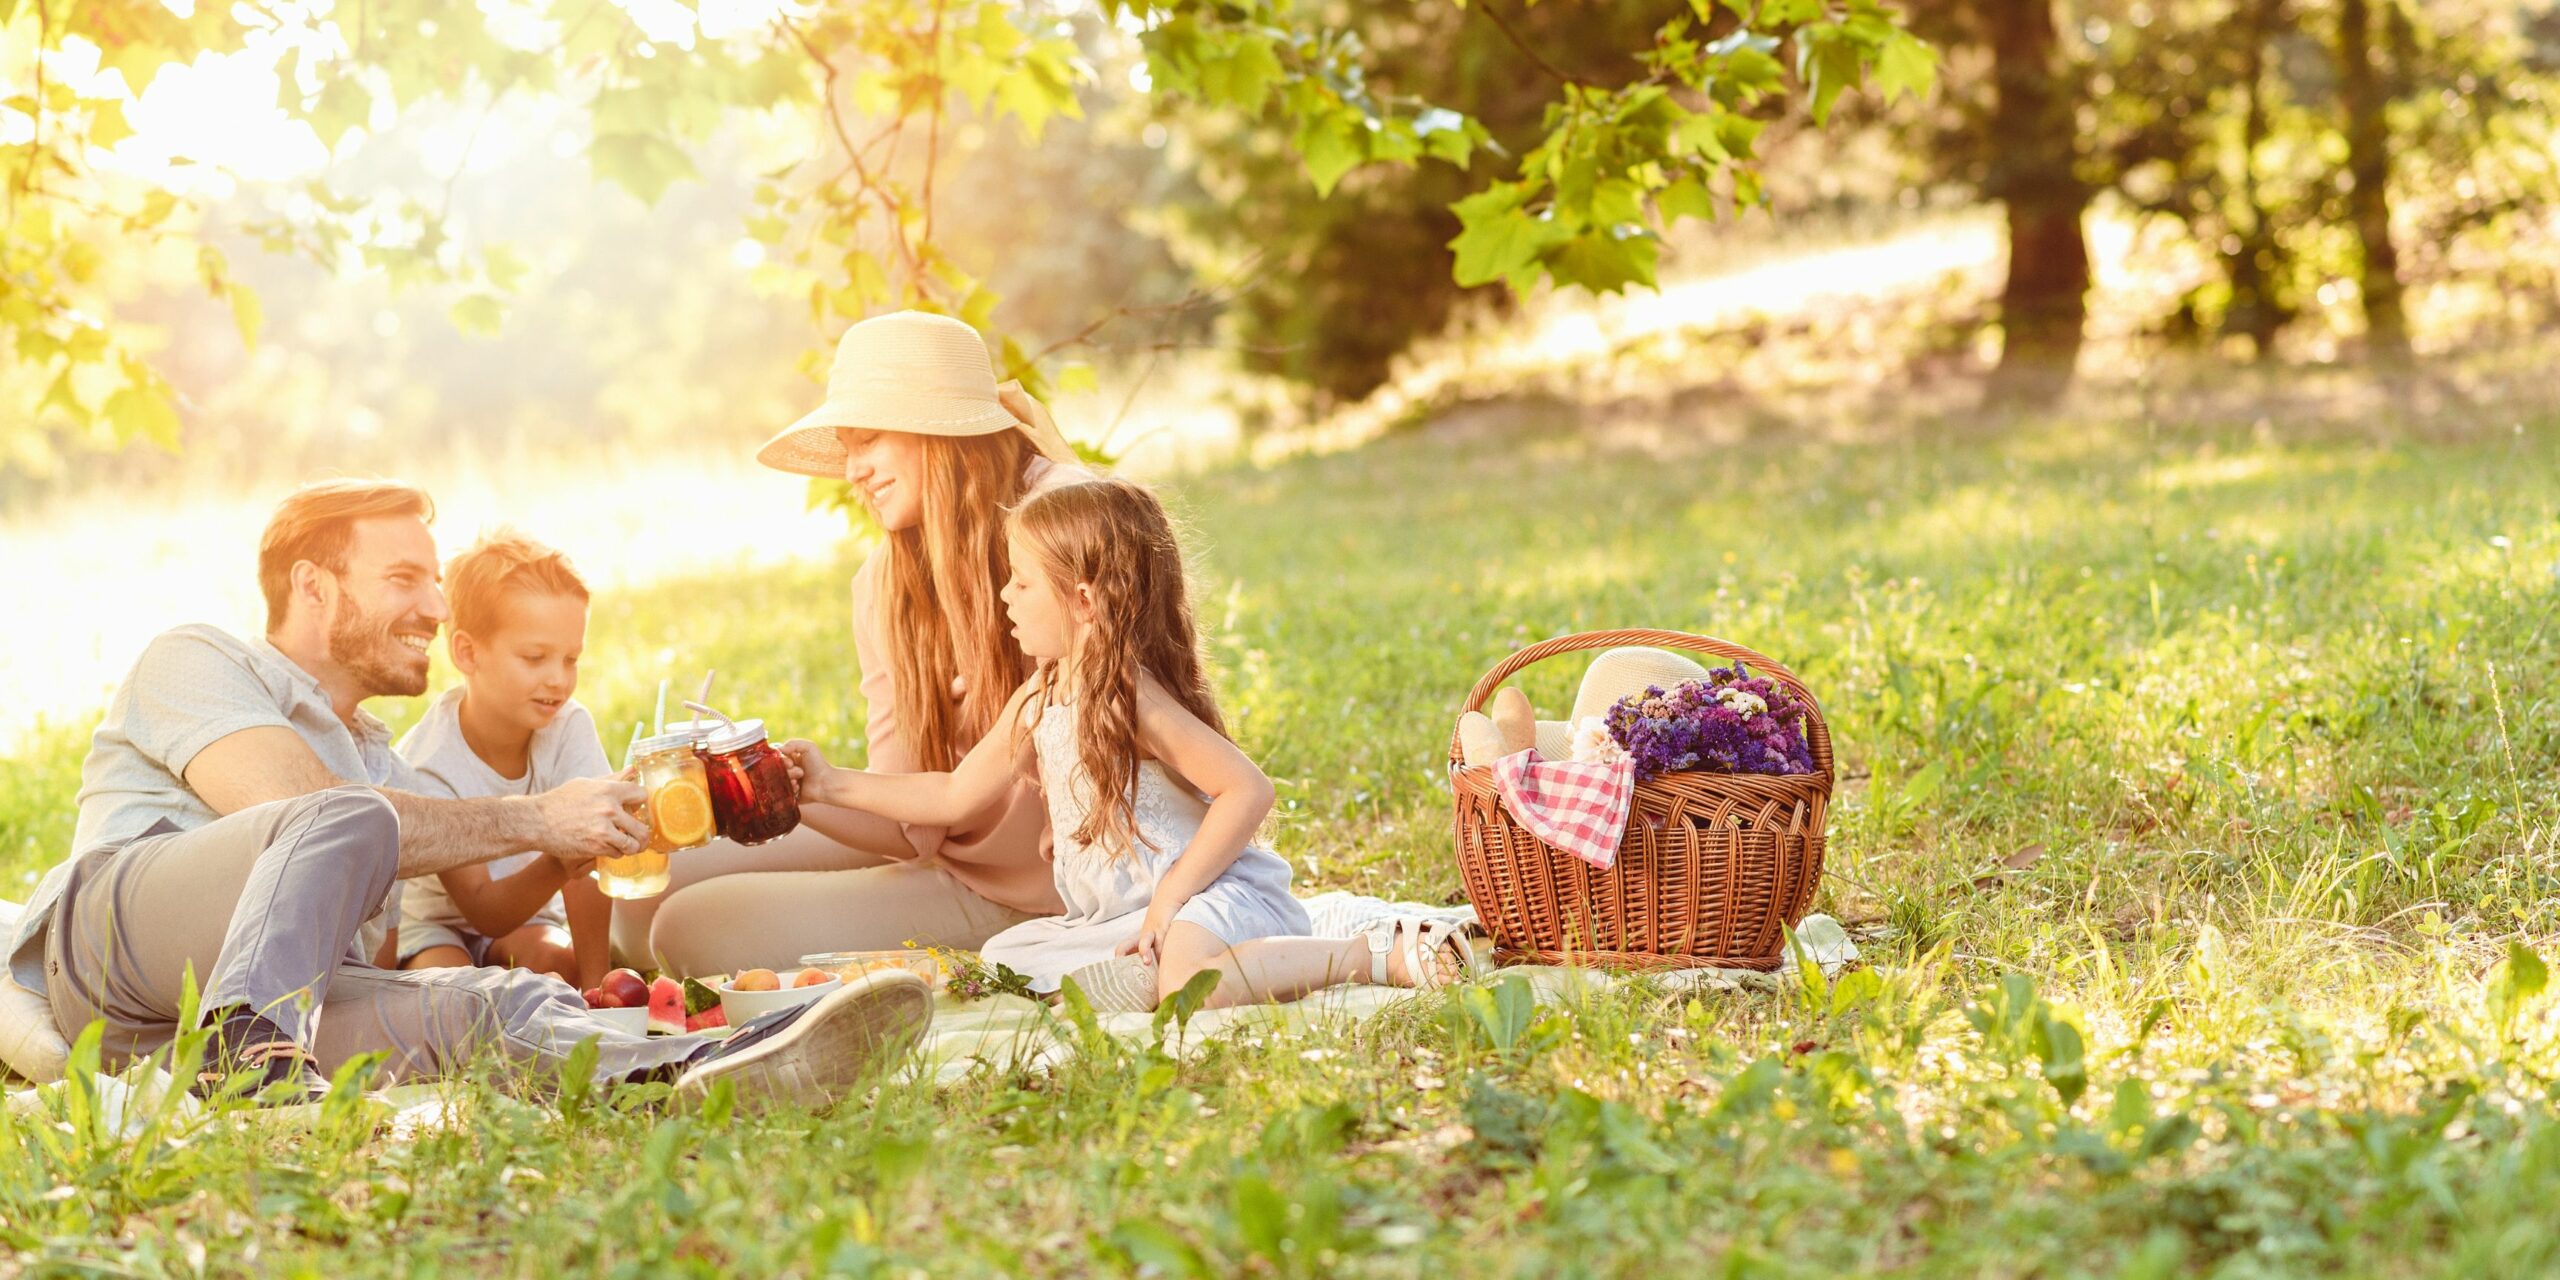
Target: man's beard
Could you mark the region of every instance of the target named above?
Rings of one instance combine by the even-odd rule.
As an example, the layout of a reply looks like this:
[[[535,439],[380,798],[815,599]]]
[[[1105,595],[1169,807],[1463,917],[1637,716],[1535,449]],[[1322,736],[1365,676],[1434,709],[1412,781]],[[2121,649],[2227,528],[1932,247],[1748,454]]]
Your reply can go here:
[[[411,663],[414,652],[393,637],[399,619],[367,613],[342,597],[327,638],[330,661],[357,680],[367,696],[416,696],[426,692],[426,672],[422,665],[413,670]]]

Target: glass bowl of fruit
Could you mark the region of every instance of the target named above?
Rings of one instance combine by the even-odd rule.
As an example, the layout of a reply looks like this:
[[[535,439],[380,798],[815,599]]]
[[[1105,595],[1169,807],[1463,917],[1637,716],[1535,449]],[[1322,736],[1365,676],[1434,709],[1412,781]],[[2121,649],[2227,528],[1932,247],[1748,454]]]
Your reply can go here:
[[[720,997],[729,1026],[740,1026],[760,1014],[817,1000],[842,985],[842,979],[830,971],[806,966],[790,974],[780,974],[770,969],[758,968],[743,970],[713,988]]]
[[[830,971],[847,980],[852,980],[864,973],[886,969],[900,969],[915,973],[938,992],[949,979],[949,969],[940,953],[924,949],[884,950],[824,952],[801,956],[802,965]]]

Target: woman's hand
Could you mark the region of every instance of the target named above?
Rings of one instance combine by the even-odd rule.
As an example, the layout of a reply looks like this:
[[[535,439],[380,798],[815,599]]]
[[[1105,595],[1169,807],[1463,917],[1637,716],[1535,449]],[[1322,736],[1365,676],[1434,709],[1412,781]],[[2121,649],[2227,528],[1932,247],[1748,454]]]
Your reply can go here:
[[[1024,430],[1045,455],[1057,456],[1062,460],[1071,460],[1072,448],[1065,440],[1047,407],[1023,389],[1018,381],[1008,380],[997,387],[999,404],[1024,425]]]

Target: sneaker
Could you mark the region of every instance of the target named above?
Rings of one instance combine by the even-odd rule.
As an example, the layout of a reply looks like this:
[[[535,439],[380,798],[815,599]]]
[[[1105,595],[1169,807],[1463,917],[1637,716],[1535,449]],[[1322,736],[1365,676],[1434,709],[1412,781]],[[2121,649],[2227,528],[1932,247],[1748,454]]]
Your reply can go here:
[[[812,1109],[834,1102],[900,1059],[926,1029],[931,1019],[931,988],[920,976],[902,969],[869,972],[815,1001],[766,1014],[747,1023],[691,1063],[676,1081],[678,1097],[697,1102],[717,1079],[731,1080],[738,1102],[751,1107],[781,1103]]]
[[[257,1106],[278,1107],[317,1103],[329,1096],[329,1081],[319,1073],[308,1053],[271,1021],[253,1013],[237,1011],[224,1018],[216,1030],[207,1060],[189,1089],[197,1098],[210,1100],[218,1096],[242,1097]]]

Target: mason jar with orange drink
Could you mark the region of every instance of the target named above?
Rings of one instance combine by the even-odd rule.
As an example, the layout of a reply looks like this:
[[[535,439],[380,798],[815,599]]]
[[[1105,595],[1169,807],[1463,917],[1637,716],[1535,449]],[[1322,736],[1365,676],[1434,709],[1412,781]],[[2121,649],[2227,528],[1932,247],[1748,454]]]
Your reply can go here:
[[[645,791],[644,814],[651,828],[648,840],[641,850],[625,855],[596,859],[597,885],[609,898],[640,899],[662,894],[670,884],[669,855],[678,850],[700,846],[714,836],[715,820],[706,773],[690,733],[668,733],[640,740],[633,748],[636,779]]]

